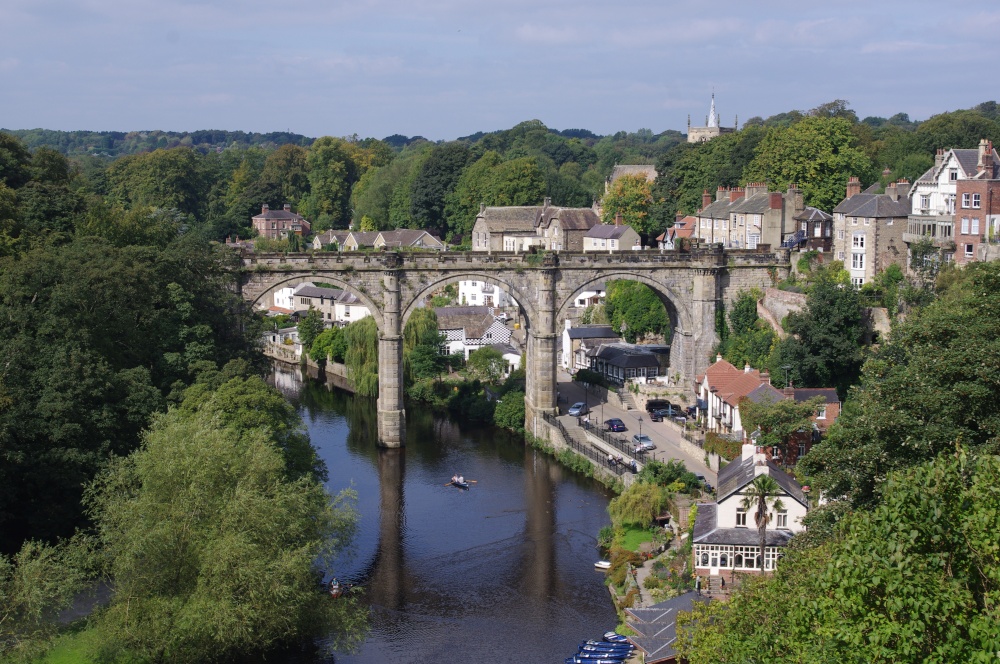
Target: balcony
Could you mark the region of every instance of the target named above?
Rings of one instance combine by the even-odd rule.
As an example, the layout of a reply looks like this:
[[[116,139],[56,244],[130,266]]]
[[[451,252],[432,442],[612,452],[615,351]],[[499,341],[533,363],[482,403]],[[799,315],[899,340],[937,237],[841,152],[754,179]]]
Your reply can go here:
[[[926,238],[931,240],[935,246],[942,247],[954,244],[954,215],[911,215],[908,219],[906,231],[903,235],[903,241],[908,244],[921,241]]]

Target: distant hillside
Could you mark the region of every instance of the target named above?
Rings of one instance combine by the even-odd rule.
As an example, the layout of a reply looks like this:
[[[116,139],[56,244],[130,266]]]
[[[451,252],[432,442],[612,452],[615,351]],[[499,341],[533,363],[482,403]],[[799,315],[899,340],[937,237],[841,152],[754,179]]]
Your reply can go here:
[[[155,130],[125,132],[111,131],[99,132],[82,130],[76,131],[62,131],[42,129],[18,130],[0,129],[0,131],[17,136],[30,149],[49,147],[57,150],[68,156],[91,155],[114,157],[152,151],[156,149],[188,146],[203,153],[220,150],[233,145],[241,147],[259,146],[272,149],[288,144],[306,147],[312,144],[314,138],[287,132],[251,133],[241,131],[201,130],[190,132],[176,132]]]

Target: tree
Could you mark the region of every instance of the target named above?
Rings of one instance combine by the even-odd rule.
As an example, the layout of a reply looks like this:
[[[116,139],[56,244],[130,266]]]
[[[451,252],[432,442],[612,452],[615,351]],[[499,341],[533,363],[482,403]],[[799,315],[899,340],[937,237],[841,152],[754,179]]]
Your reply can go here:
[[[856,147],[851,122],[839,117],[807,117],[785,129],[771,128],[757,147],[756,155],[743,174],[744,180],[751,182],[766,182],[780,190],[784,190],[792,183],[797,183],[802,189],[806,204],[831,211],[843,198],[845,184],[850,176],[858,176],[864,184],[876,180],[876,170],[869,157]]]
[[[481,158],[464,170],[453,191],[449,194],[444,213],[451,237],[467,237],[472,230],[480,204],[495,206],[537,205],[545,195],[545,181],[535,158],[527,157],[505,161],[496,152],[486,151]]]
[[[209,188],[208,176],[202,158],[189,148],[175,148],[167,150],[156,150],[147,154],[127,156],[113,162],[107,172],[110,200],[127,208],[142,206],[165,209],[175,209],[200,219],[203,214]]]
[[[297,324],[297,332],[299,341],[307,353],[311,350],[316,339],[324,330],[324,322],[320,311],[310,306],[305,317]]]
[[[650,184],[643,174],[626,174],[615,180],[602,200],[602,223],[614,223],[620,213],[623,222],[631,226],[639,234],[646,237],[654,235],[661,230],[659,227],[653,228],[649,221],[649,215],[650,207],[653,202]]]
[[[494,411],[494,425],[516,431],[523,431],[525,419],[525,393],[522,391],[512,391],[506,393],[498,402]]]
[[[20,140],[11,134],[0,132],[0,184],[13,189],[17,189],[27,183],[31,177],[29,165],[31,159],[31,155]]]
[[[788,444],[804,431],[810,436],[813,430],[813,418],[825,401],[821,396],[804,402],[798,402],[793,399],[779,399],[773,402],[765,400],[755,402],[745,398],[740,400],[739,406],[740,418],[745,431],[759,432],[760,436],[755,438],[756,444],[782,451],[782,458],[788,458]]]
[[[348,377],[358,395],[371,397],[378,395],[379,356],[378,358],[379,334],[375,321],[370,317],[366,317],[351,323],[344,328],[344,337],[346,346],[349,350],[345,358],[345,362],[348,372]]]
[[[116,463],[88,489],[87,501],[106,563],[105,571],[115,591],[110,603],[95,619],[100,657],[116,658],[125,654],[152,662],[192,662],[214,660],[266,651],[282,644],[306,642],[333,629],[336,637],[350,642],[360,636],[365,614],[351,597],[332,602],[319,587],[315,565],[332,562],[334,555],[351,541],[356,521],[352,492],[344,491],[331,502],[321,484],[311,477],[287,478],[286,462],[266,426],[249,429],[221,423],[209,416],[173,411],[159,418],[146,436],[143,449]]]
[[[335,362],[343,362],[347,353],[347,347],[343,328],[335,326],[325,330],[315,337],[309,352],[310,357],[315,360],[331,360]]]
[[[283,145],[267,156],[260,178],[267,182],[276,183],[282,199],[281,203],[290,203],[293,207],[297,207],[299,203],[310,192],[310,184],[308,173],[307,151],[299,146],[291,145]],[[259,201],[261,203],[270,201]]]
[[[643,283],[626,280],[617,280],[608,283],[605,307],[605,314],[613,329],[620,331],[626,340],[631,343],[648,336],[666,335],[669,331],[669,322],[664,305],[654,291]]]
[[[654,483],[634,482],[624,491],[609,502],[608,511],[614,526],[619,527],[637,526],[643,528],[650,525],[669,503],[666,489]]]
[[[351,156],[352,151],[346,141],[342,139],[325,136],[314,141],[307,154],[308,177],[310,188],[309,195],[303,199],[301,207],[306,217],[312,221],[316,230],[334,227],[346,227],[350,217],[348,205],[351,187],[358,179],[358,168]]]
[[[463,171],[471,159],[469,148],[460,143],[447,143],[433,148],[417,172],[410,191],[411,205],[410,214],[417,228],[434,231],[443,238],[448,229],[444,216],[444,207],[449,194],[453,191]]]
[[[728,333],[720,344],[719,350],[726,360],[738,367],[749,364],[753,367],[767,367],[772,351],[779,338],[767,323],[757,316],[757,303],[763,295],[758,289],[739,292],[728,315],[729,324]]]
[[[765,473],[755,477],[753,481],[743,489],[743,497],[741,501],[741,508],[747,512],[755,508],[754,517],[755,523],[758,529],[759,543],[759,558],[757,568],[765,570],[766,529],[771,517],[770,512],[772,508],[775,512],[785,509],[780,497],[784,495],[782,489],[774,479]]]
[[[404,373],[410,382],[425,378],[437,376],[444,367],[444,357],[440,355],[440,347],[445,339],[438,329],[437,315],[432,308],[425,307],[414,311],[404,327],[403,340]]]
[[[470,353],[466,366],[468,373],[472,376],[493,384],[499,383],[506,374],[507,365],[500,351],[490,346],[485,346]]]

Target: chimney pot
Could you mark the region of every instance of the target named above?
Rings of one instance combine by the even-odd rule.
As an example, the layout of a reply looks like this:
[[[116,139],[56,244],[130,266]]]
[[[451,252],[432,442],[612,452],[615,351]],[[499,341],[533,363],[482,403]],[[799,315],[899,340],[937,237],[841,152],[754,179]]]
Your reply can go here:
[[[751,373],[752,369],[751,365],[748,363],[746,363],[744,369],[744,373],[748,374]]]
[[[849,179],[846,190],[846,198],[850,199],[861,192],[861,188],[859,178],[855,176],[851,176]]]
[[[760,373],[760,379],[768,385],[771,385],[770,375],[769,372],[765,371]]]
[[[265,204],[262,205],[262,213],[265,213],[269,211],[269,205],[265,203]]]
[[[291,211],[291,207],[289,203],[284,203],[283,207],[284,211]]]
[[[718,353],[716,358],[716,362],[721,362],[723,358],[721,354],[722,353]]]

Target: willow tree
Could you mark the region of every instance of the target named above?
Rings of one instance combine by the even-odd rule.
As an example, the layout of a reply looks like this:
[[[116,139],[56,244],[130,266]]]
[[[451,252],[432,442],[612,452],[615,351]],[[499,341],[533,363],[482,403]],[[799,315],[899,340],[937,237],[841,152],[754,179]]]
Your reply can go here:
[[[635,482],[618,496],[611,500],[608,506],[608,512],[615,527],[624,527],[632,525],[646,527],[669,505],[668,492],[665,488],[653,483]]]
[[[370,397],[378,396],[379,359],[378,355],[379,335],[377,325],[372,317],[366,317],[349,325],[344,328],[344,337],[348,351],[345,358],[345,362],[348,372],[348,379],[354,387],[357,395]]]

